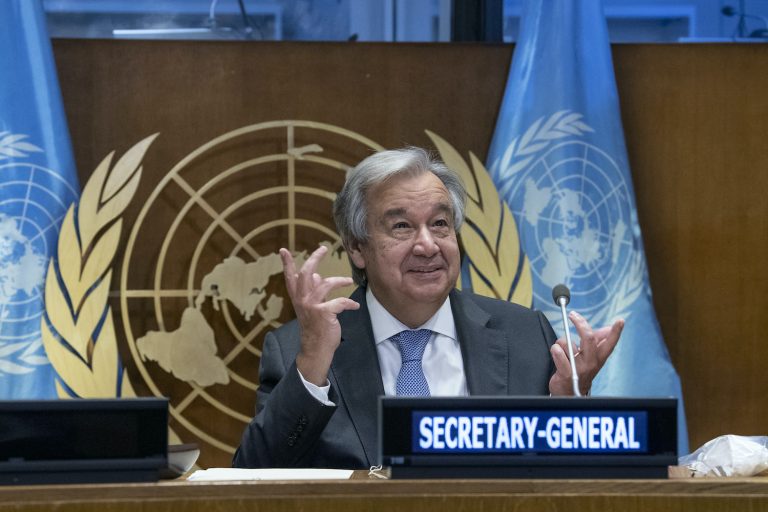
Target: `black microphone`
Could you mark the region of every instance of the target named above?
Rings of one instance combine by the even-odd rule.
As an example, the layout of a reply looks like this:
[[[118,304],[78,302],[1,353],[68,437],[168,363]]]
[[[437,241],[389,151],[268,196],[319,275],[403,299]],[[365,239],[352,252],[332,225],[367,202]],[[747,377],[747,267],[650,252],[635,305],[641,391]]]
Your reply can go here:
[[[762,16],[748,13],[742,10],[738,10],[732,6],[724,6],[721,10],[721,12],[724,16],[729,17],[738,16],[739,20],[737,29],[739,32],[739,37],[745,37],[746,25],[745,27],[745,18],[760,20],[766,28],[753,30],[748,37],[753,38],[763,38],[767,37],[766,33],[768,33],[768,19]]]
[[[578,375],[576,370],[575,359],[573,348],[573,344],[571,339],[567,317],[566,306],[570,301],[570,291],[565,284],[557,284],[552,291],[552,296],[555,304],[559,306],[561,311],[564,330],[567,343],[568,352],[572,373],[573,394],[578,397],[582,396],[579,389]]]
[[[553,288],[552,295],[554,301],[556,305],[560,306],[560,300],[564,298],[564,305],[568,305],[570,301],[570,291],[566,285],[562,284],[558,284]]]

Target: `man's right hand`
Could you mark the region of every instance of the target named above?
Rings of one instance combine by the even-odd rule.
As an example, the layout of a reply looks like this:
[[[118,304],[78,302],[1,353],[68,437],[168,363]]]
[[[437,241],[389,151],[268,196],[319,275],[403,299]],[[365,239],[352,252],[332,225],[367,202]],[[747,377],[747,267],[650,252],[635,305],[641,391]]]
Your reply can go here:
[[[301,348],[296,360],[297,367],[304,379],[318,386],[327,385],[327,378],[333,356],[340,343],[341,330],[337,315],[346,310],[356,310],[361,306],[350,298],[343,297],[327,300],[328,294],[333,290],[352,285],[353,281],[348,277],[330,277],[324,278],[316,272],[319,263],[328,251],[327,247],[321,246],[312,253],[298,272],[294,260],[288,249],[281,248],[279,252],[282,260],[284,276],[289,295],[301,329]]]

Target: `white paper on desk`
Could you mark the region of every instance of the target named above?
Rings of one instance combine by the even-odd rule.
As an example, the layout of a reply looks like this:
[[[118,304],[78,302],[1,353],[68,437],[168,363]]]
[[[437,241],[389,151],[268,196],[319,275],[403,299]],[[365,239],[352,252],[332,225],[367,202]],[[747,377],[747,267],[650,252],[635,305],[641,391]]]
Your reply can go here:
[[[352,474],[353,470],[321,469],[299,468],[293,469],[289,468],[255,469],[231,468],[212,468],[205,470],[198,470],[188,477],[188,481],[231,481],[254,480],[348,480]]]

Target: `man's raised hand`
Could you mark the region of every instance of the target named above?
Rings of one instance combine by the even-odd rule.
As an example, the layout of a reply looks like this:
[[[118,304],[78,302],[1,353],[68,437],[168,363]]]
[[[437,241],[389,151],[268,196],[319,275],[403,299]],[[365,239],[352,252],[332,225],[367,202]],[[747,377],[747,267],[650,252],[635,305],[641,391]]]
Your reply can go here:
[[[301,348],[296,360],[296,364],[304,379],[319,386],[325,385],[333,356],[341,338],[341,331],[337,315],[346,310],[358,309],[360,305],[351,299],[343,297],[327,300],[329,293],[336,289],[352,285],[352,279],[348,277],[322,277],[316,271],[320,262],[329,249],[322,245],[313,252],[298,271],[290,251],[284,248],[279,251],[282,262],[285,281],[289,295],[301,329]]]
[[[592,381],[613,351],[618,341],[624,326],[624,320],[618,320],[612,325],[593,330],[587,321],[578,313],[572,310],[568,316],[578,332],[580,339],[579,350],[574,354],[575,363],[579,379],[579,387],[582,395],[587,395],[591,388]],[[555,364],[556,372],[551,378],[549,385],[550,393],[554,396],[562,396],[573,395],[572,374],[570,363],[567,354],[566,339],[560,338],[552,346],[550,351]]]

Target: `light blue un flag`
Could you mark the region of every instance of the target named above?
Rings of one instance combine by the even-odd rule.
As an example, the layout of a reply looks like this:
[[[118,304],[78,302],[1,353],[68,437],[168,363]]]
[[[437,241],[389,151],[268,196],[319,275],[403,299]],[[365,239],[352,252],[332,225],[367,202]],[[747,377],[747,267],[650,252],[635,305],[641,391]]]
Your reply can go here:
[[[0,5],[0,398],[56,398],[53,367],[49,364],[41,341],[40,324],[43,311],[44,282],[49,257],[55,253],[59,227],[68,207],[76,200],[78,187],[73,157],[42,6],[40,0],[1,0]]]
[[[526,0],[523,5],[520,34],[488,158],[488,167],[500,194],[510,206],[518,226],[522,247],[530,259],[533,278],[534,306],[544,312],[562,336],[562,323],[550,292],[561,281],[571,288],[571,306],[596,326],[606,325],[620,316],[628,320],[617,348],[593,384],[592,394],[616,396],[675,396],[679,398],[679,454],[688,453],[687,433],[680,382],[670,360],[655,315],[624,140],[606,23],[599,0]]]

